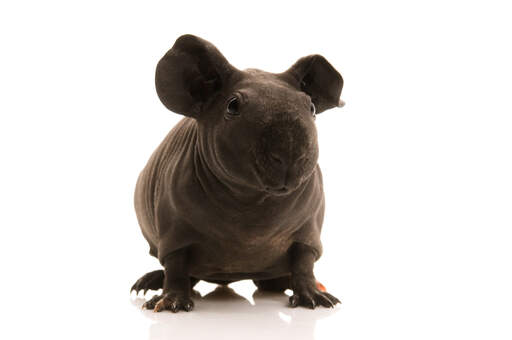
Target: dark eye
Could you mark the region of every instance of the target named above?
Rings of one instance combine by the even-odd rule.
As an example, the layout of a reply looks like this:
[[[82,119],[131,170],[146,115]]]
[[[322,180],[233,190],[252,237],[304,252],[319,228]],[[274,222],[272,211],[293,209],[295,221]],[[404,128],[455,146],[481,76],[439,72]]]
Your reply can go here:
[[[314,104],[314,103],[311,102],[310,107],[310,111],[312,116],[314,117],[316,114],[316,108]]]
[[[227,104],[227,113],[232,116],[236,116],[240,115],[239,108],[239,101],[237,97],[230,98]]]

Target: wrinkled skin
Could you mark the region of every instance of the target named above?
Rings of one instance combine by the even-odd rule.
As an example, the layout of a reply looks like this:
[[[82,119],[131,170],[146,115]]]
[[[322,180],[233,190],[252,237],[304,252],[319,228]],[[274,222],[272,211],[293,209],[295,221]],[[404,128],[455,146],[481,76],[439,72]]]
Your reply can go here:
[[[191,287],[200,280],[226,284],[237,280],[252,279],[260,289],[280,291],[290,288],[294,291],[289,305],[313,308],[319,305],[331,307],[340,302],[334,296],[317,288],[313,272],[313,264],[321,255],[320,233],[324,215],[324,199],[321,173],[317,164],[318,148],[315,115],[338,105],[343,83],[341,76],[322,56],[315,55],[302,58],[286,72],[275,74],[253,69],[242,71],[232,67],[213,45],[195,36],[181,36],[158,64],[156,72],[156,90],[163,104],[169,109],[186,117],[175,126],[154,153],[138,179],[135,195],[135,208],[142,232],[150,246],[150,253],[159,259],[164,268],[141,277],[132,288],[137,291],[163,288],[163,293],[146,302],[145,307],[156,311],[169,310],[174,312],[192,310]]]

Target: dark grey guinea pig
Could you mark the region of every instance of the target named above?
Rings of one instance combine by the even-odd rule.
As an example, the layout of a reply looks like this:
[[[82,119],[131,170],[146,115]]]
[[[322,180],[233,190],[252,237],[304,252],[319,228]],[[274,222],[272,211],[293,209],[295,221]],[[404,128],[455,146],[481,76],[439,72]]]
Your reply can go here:
[[[312,266],[322,253],[320,236],[324,212],[324,198],[321,172],[317,164],[318,150],[315,115],[333,107],[339,106],[343,80],[339,73],[320,55],[310,55],[299,60],[284,73],[269,73],[255,69],[239,70],[232,66],[212,44],[191,34],[179,38],[158,64],[156,71],[156,89],[162,103],[170,110],[185,116],[170,132],[154,153],[138,179],[135,194],[135,207],[141,230],[150,247],[150,254],[158,258],[164,268],[144,275],[131,288],[136,291],[163,288],[163,293],[145,302],[144,307],[155,311],[170,310],[174,312],[192,310],[191,289],[200,280],[223,284],[251,278],[260,290],[284,291],[289,288],[293,290],[289,305],[313,308],[319,305],[331,307],[340,302],[334,296],[317,288]]]

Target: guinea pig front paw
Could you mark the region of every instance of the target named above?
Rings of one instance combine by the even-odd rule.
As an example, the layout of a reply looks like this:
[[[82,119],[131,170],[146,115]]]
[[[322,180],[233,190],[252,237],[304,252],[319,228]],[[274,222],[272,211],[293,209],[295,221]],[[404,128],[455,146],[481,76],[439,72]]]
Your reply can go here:
[[[318,306],[322,306],[332,308],[341,301],[335,297],[327,292],[321,291],[317,288],[315,284],[306,284],[304,285],[297,285],[293,291],[293,295],[289,299],[290,306],[294,308],[298,306],[301,306],[313,309]]]
[[[149,300],[144,303],[142,307],[144,309],[151,309],[155,312],[160,312],[166,310],[168,310],[174,313],[183,310],[188,312],[192,310],[194,306],[194,304],[190,297],[184,294],[180,293],[169,292],[161,295],[155,295]]]

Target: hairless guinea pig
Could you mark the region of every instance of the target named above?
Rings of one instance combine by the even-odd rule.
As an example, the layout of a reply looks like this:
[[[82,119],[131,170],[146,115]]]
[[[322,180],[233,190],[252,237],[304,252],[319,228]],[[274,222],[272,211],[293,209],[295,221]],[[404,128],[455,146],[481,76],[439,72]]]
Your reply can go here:
[[[163,293],[145,302],[144,307],[155,311],[170,310],[174,312],[192,310],[191,289],[200,280],[223,284],[251,278],[260,290],[282,291],[293,289],[289,305],[313,308],[319,305],[330,308],[340,301],[317,286],[313,271],[314,262],[320,257],[322,250],[320,236],[324,212],[324,199],[321,170],[317,164],[318,148],[315,115],[342,104],[340,98],[343,82],[341,75],[321,55],[311,55],[300,59],[284,73],[270,73],[255,69],[239,70],[232,66],[211,43],[192,35],[180,36],[156,67],[156,89],[162,103],[170,110],[185,116],[170,132],[153,154],[138,179],[135,194],[135,209],[142,232],[150,247],[150,254],[158,258],[164,268],[144,275],[133,285],[132,290],[163,289]]]

